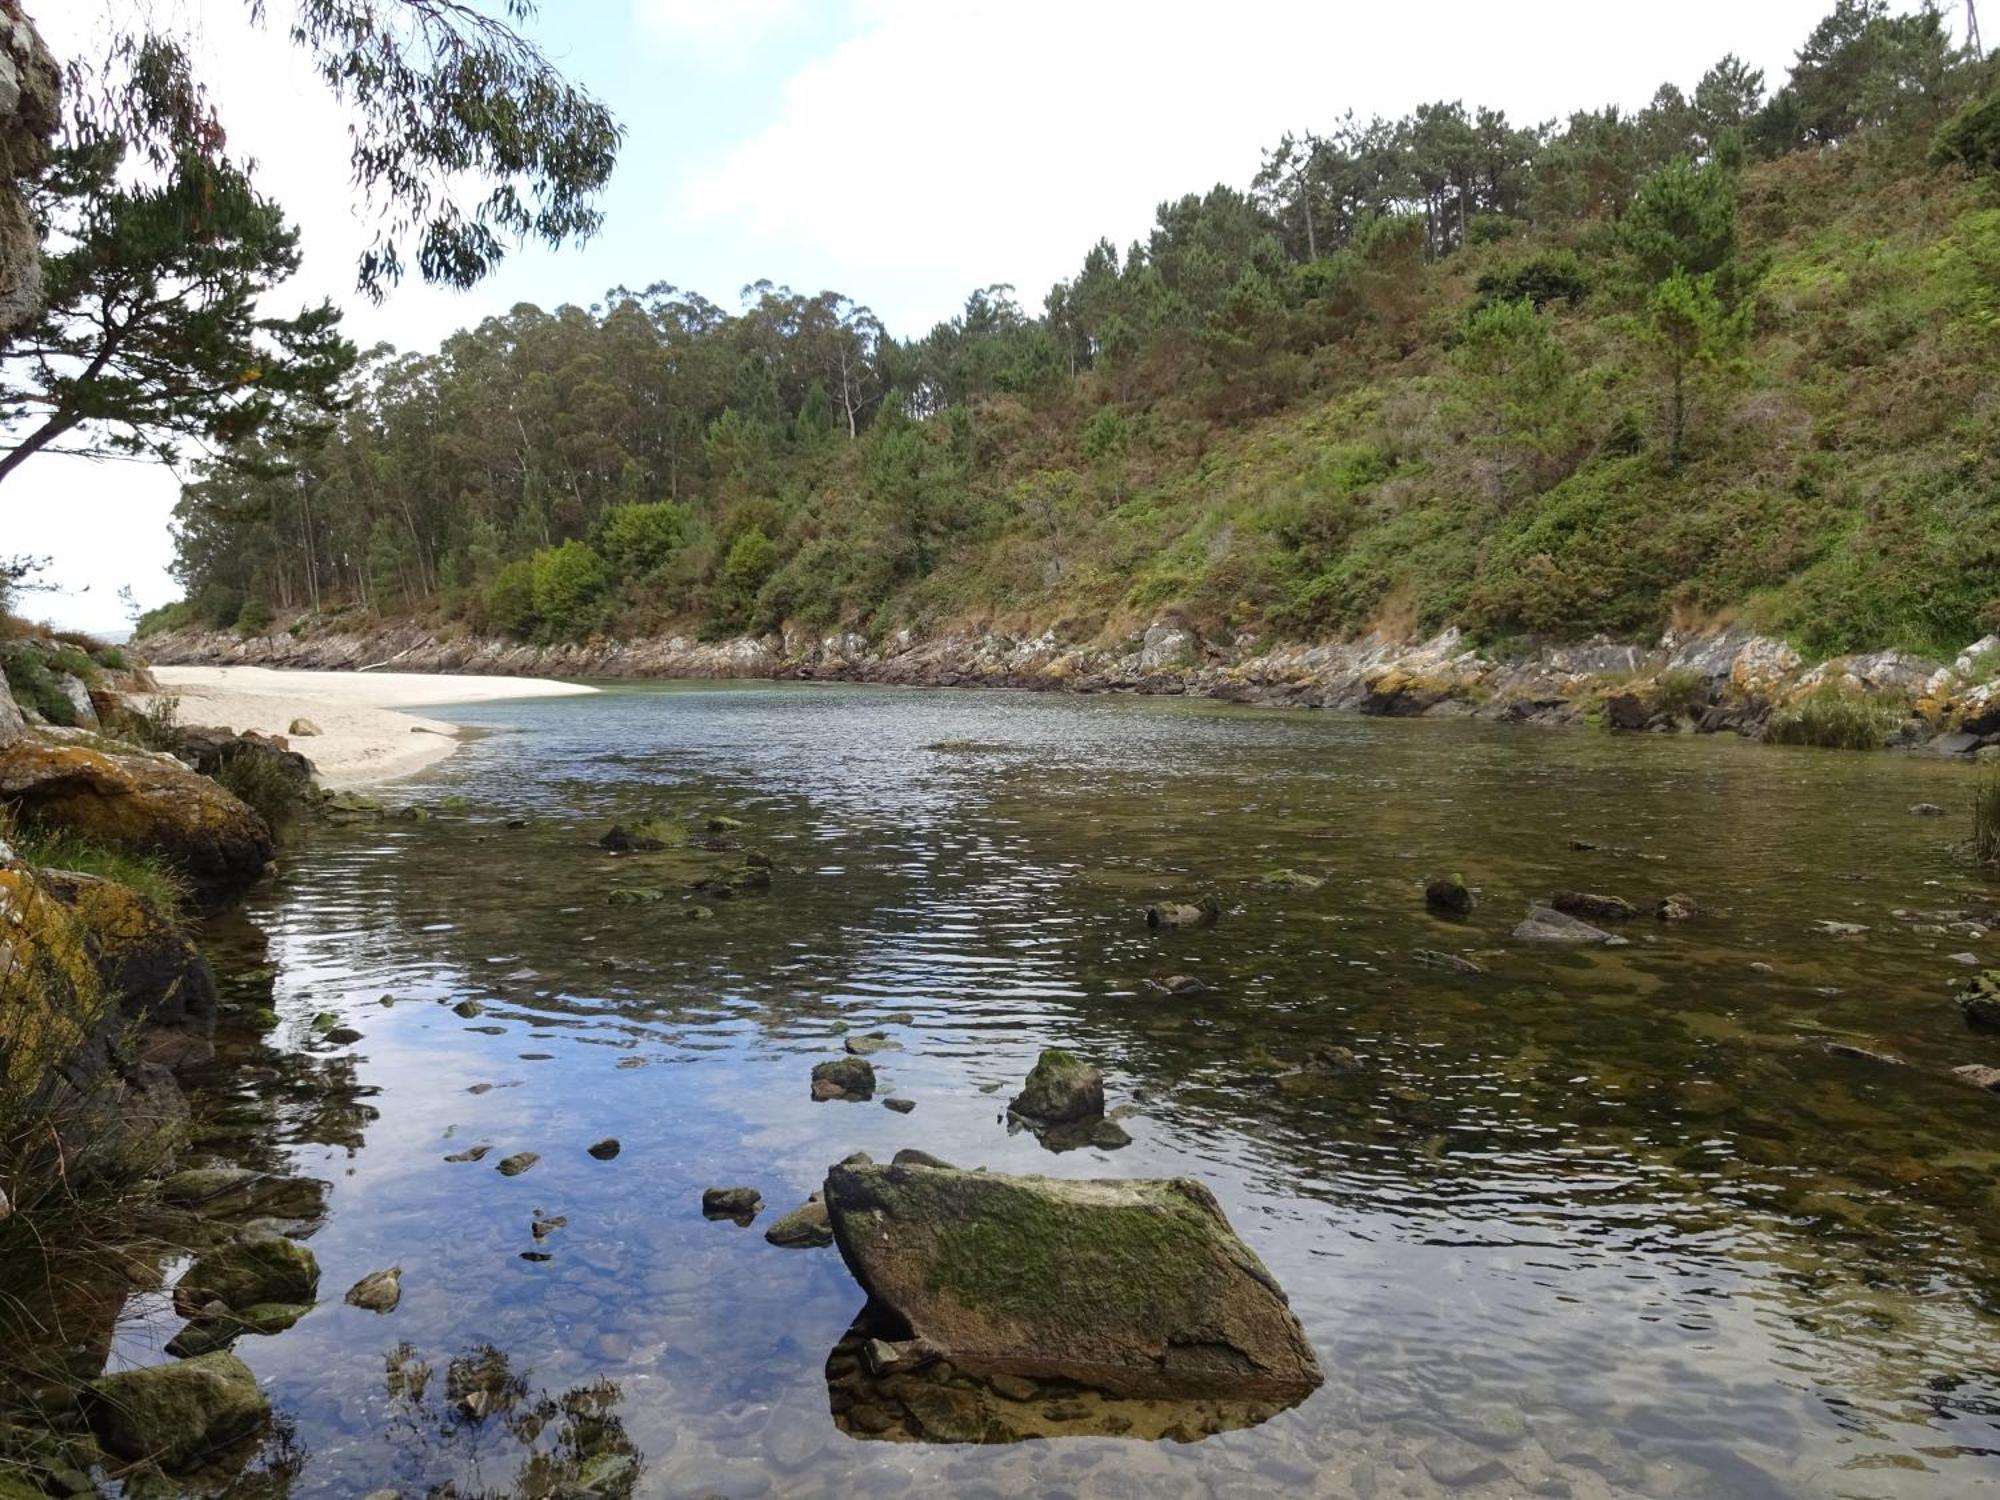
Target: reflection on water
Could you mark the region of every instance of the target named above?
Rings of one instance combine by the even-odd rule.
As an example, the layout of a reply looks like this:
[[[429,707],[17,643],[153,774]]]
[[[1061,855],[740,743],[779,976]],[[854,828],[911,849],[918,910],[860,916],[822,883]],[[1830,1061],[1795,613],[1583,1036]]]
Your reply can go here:
[[[296,1428],[299,1497],[456,1483],[460,1492],[698,1495],[1952,1496],[1999,1484],[2000,1101],[1948,1079],[1950,1065],[2000,1061],[2000,1041],[1965,1032],[1947,993],[1996,898],[1906,805],[1964,800],[1961,769],[1898,759],[1449,723],[1361,722],[1163,702],[733,686],[653,689],[461,711],[495,731],[396,796],[465,810],[319,830],[249,912],[270,950],[235,966],[279,1016],[269,1044],[297,1062],[223,1076],[203,1112],[218,1154],[271,1157],[328,1187],[321,1306],[286,1333],[238,1345]],[[964,1165],[1068,1176],[1197,1176],[1288,1290],[1329,1377],[1309,1401],[1259,1424],[1107,1421],[1082,1394],[1034,1394],[1049,1430],[1102,1434],[1004,1445],[862,1441],[842,1359],[861,1298],[832,1250],[784,1249],[699,1211],[705,1186],[755,1184],[778,1213],[804,1200],[841,1156],[917,1145]],[[1102,1064],[1123,1149],[1008,1131],[1004,1105],[1044,1045],[1063,1045]],[[1507,937],[1529,901],[1561,888],[1700,901],[1696,923],[1629,922],[1619,949],[1525,949]],[[874,1103],[811,1100],[809,1070],[862,1032],[886,1035]],[[612,855],[594,843],[614,821],[705,827],[718,814],[723,846]],[[1150,932],[1142,907],[1216,893],[1224,912],[1213,928]],[[402,1304],[386,1317],[340,1303],[339,1290],[389,1264],[403,1267]],[[1481,893],[1467,922],[1427,916],[1423,881],[1456,873]],[[118,1358],[146,1360],[173,1329],[141,1319],[122,1332]],[[689,882],[747,868],[768,855],[771,889]],[[345,1046],[314,1038],[322,1011],[363,1035]],[[1901,1067],[1827,1053],[1829,1039],[1896,1056]],[[1845,940],[1812,929],[1823,918],[1867,926]],[[505,1396],[466,1404],[496,1370]]]

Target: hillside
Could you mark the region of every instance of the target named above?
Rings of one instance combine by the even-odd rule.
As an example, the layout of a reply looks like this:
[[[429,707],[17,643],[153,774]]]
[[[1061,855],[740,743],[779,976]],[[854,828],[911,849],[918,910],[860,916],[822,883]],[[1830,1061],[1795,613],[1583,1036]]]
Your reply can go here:
[[[537,643],[802,631],[934,635],[982,624],[1080,642],[1120,640],[1161,617],[1233,643],[1424,637],[1453,626],[1485,650],[1735,624],[1785,639],[1808,659],[1889,647],[1948,658],[2000,623],[2000,219],[1992,68],[1953,50],[1937,16],[1842,0],[1776,92],[1728,58],[1686,95],[1667,85],[1642,112],[1586,111],[1535,131],[1453,104],[1279,146],[1248,193],[1222,187],[1163,206],[1149,240],[1122,253],[1102,242],[1034,318],[994,287],[921,341],[897,342],[856,302],[757,284],[738,315],[666,286],[612,293],[595,309],[518,307],[422,356],[377,353],[349,404],[304,453],[236,453],[185,492],[177,563],[189,597],[145,626],[354,631],[374,620]]]

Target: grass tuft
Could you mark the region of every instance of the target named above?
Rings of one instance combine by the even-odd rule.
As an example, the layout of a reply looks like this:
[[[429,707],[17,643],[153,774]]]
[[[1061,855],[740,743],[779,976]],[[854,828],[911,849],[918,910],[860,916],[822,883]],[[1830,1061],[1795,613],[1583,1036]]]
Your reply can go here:
[[[1973,828],[1972,851],[1976,862],[2000,870],[2000,774],[1984,779],[1975,790],[1973,808]]]
[[[1798,700],[1774,710],[1766,726],[1765,737],[1770,743],[1857,750],[1881,749],[1898,721],[1897,710],[1850,690],[1829,683]]]

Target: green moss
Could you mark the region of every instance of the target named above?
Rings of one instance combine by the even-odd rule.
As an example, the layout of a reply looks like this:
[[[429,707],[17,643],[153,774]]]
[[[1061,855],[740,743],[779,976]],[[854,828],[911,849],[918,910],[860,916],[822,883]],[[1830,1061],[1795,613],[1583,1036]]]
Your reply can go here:
[[[178,923],[188,899],[188,885],[175,869],[159,860],[142,854],[105,847],[66,830],[18,827],[8,831],[7,837],[23,860],[42,868],[66,870],[96,876],[137,891],[158,916],[171,923]]]

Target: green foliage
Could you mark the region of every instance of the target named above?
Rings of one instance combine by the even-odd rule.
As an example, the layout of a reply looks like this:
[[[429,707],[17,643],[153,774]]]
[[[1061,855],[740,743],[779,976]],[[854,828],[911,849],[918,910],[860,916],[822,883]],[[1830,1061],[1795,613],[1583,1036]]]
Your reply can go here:
[[[603,563],[595,551],[583,542],[573,540],[536,552],[532,564],[532,597],[535,616],[558,637],[574,636],[591,628],[597,620],[599,602],[607,581]]]
[[[1711,700],[1710,682],[1701,672],[1689,669],[1669,669],[1659,673],[1651,685],[1649,696],[1654,710],[1679,717],[1692,717],[1708,706]]]
[[[32,709],[53,725],[71,726],[78,722],[75,707],[57,680],[57,662],[37,643],[25,640],[0,642],[0,674],[4,674],[13,696],[21,706]]]
[[[259,754],[239,754],[226,758],[215,772],[214,779],[259,814],[272,830],[281,830],[293,823],[307,804],[308,787],[300,778],[289,772],[277,757]]]
[[[15,825],[6,831],[6,839],[23,860],[40,869],[71,871],[105,879],[137,891],[157,916],[177,926],[188,911],[189,891],[184,877],[172,866],[147,856],[103,847],[68,832]]]
[[[1765,727],[1765,739],[1771,743],[1857,750],[1880,749],[1896,725],[1897,713],[1869,696],[1829,682],[1805,696],[1773,711]]]
[[[232,626],[238,634],[246,636],[260,635],[269,630],[273,622],[273,612],[268,602],[259,598],[247,598],[239,610]]]
[[[1648,302],[1648,329],[1667,376],[1668,461],[1671,467],[1679,468],[1685,454],[1690,407],[1703,380],[1729,370],[1747,340],[1752,305],[1744,300],[1732,310],[1718,294],[1716,274],[1691,275],[1678,267],[1654,287]]]
[[[532,559],[523,558],[508,563],[496,575],[488,590],[485,603],[486,617],[491,625],[506,634],[522,639],[530,635],[539,621],[535,600],[535,567]]]
[[[1573,250],[1559,249],[1531,255],[1481,274],[1475,285],[1483,303],[1510,303],[1526,300],[1538,311],[1558,301],[1572,306],[1580,304],[1590,292],[1591,278],[1583,260]]]
[[[2000,87],[1995,87],[1981,99],[1967,105],[1939,129],[1932,148],[1932,160],[1939,165],[1957,164],[1975,173],[1989,174],[2000,171]]]
[[[600,529],[597,545],[615,578],[639,578],[664,566],[686,542],[692,518],[687,507],[671,502],[617,505],[608,512]]]

